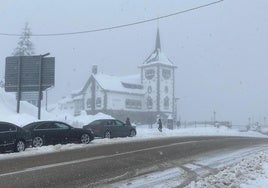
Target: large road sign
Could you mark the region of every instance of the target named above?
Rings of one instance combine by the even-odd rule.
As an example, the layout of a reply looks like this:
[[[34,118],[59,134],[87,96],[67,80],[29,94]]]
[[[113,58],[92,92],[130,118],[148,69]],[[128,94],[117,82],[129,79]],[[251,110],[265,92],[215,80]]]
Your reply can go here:
[[[21,92],[34,91],[39,91],[40,83],[42,92],[43,91],[48,88],[55,85],[55,57],[29,56],[12,56],[6,58],[5,77],[5,91],[10,92],[17,92],[19,89]],[[39,82],[41,77],[41,83]]]
[[[39,98],[39,93],[35,91],[33,92],[21,92],[20,100],[23,101],[37,101]],[[43,97],[43,93],[41,93],[41,100]],[[16,98],[18,101],[18,94],[16,94]]]

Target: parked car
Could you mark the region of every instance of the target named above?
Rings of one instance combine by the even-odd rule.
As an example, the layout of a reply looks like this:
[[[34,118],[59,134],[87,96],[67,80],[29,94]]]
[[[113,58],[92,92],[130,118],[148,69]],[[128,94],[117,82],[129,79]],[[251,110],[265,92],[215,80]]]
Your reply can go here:
[[[83,129],[90,130],[93,132],[95,137],[111,138],[116,137],[125,137],[129,136],[132,137],[136,135],[136,129],[135,127],[130,125],[131,124],[126,124],[119,120],[113,119],[99,119],[101,120],[96,120],[92,122],[87,125],[83,126]]]
[[[57,121],[37,121],[39,122],[34,122],[22,127],[26,130],[30,131],[32,140],[32,145],[35,147],[39,147],[45,145],[65,144],[68,143],[82,143],[87,144],[91,142],[94,138],[94,137],[93,133],[89,130],[79,129],[81,128],[75,128],[63,122]]]
[[[30,133],[26,131],[20,127],[11,123],[7,122],[0,122],[0,150],[1,152],[10,151],[20,152],[25,150],[25,148],[30,146],[32,141],[31,138]]]

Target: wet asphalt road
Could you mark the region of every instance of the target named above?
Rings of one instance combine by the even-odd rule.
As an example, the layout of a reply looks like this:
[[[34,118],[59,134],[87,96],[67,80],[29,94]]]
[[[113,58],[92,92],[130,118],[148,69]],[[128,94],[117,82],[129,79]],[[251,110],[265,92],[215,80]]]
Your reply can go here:
[[[212,152],[221,152],[225,150],[234,150],[249,147],[260,144],[268,144],[268,139],[258,138],[222,137],[172,137],[172,138],[138,141],[96,146],[92,143],[84,148],[54,153],[2,160],[0,160],[0,187],[18,187],[22,188],[47,187],[94,187],[99,186],[104,187],[108,183],[114,182],[157,170],[162,170],[170,167],[174,165],[174,161],[179,164],[183,164],[192,160],[195,156]]]

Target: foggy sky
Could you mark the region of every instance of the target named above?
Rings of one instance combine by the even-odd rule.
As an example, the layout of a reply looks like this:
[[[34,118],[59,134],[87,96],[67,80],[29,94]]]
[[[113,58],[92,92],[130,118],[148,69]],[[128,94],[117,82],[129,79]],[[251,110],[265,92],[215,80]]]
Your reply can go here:
[[[157,25],[159,25],[161,39],[162,51],[177,65],[176,76],[176,96],[180,98],[178,105],[180,120],[211,120],[214,109],[216,113],[216,120],[229,120],[236,124],[248,123],[248,117],[263,124],[264,117],[268,118],[267,105],[268,93],[267,80],[268,63],[267,58],[268,50],[268,14],[267,10],[268,0],[226,0],[221,3],[205,8],[154,22],[113,30],[78,35],[47,37],[32,37],[31,41],[35,44],[35,51],[37,55],[49,52],[56,60],[56,80],[55,87],[48,91],[48,103],[54,103],[62,97],[82,88],[90,75],[92,65],[97,64],[100,72],[107,74],[119,75],[140,74],[138,67],[150,54],[154,49]],[[32,32],[37,34],[70,32],[88,30],[124,24],[165,15],[210,2],[212,0],[139,0],[135,1],[125,0],[45,0],[0,0],[0,33],[13,33],[20,34],[25,22],[29,22]],[[5,57],[10,56],[17,44],[18,37],[0,36],[0,79],[4,79]]]

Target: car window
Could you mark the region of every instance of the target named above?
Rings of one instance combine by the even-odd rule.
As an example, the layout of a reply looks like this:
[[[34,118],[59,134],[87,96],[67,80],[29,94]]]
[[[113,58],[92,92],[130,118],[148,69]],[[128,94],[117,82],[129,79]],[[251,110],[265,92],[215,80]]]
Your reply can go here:
[[[0,132],[15,131],[16,131],[16,127],[14,125],[10,124],[1,123],[0,126]]]
[[[54,125],[53,126],[57,129],[69,129],[69,126],[65,125],[67,124],[57,122],[52,124]]]
[[[112,126],[110,125],[115,125],[114,121],[112,120],[108,120],[106,121],[106,125]]]
[[[95,125],[101,125],[103,121],[101,120],[95,120],[97,121],[93,121],[93,122],[89,124],[90,126]]]
[[[37,125],[41,123],[39,122],[33,122],[29,124],[28,124],[22,127],[25,129],[31,129],[35,127]]]
[[[35,129],[40,130],[46,129],[50,129],[51,128],[49,123],[45,123],[43,124],[42,124],[36,127]]]
[[[118,120],[116,120],[114,121],[116,126],[124,126],[124,123]]]

